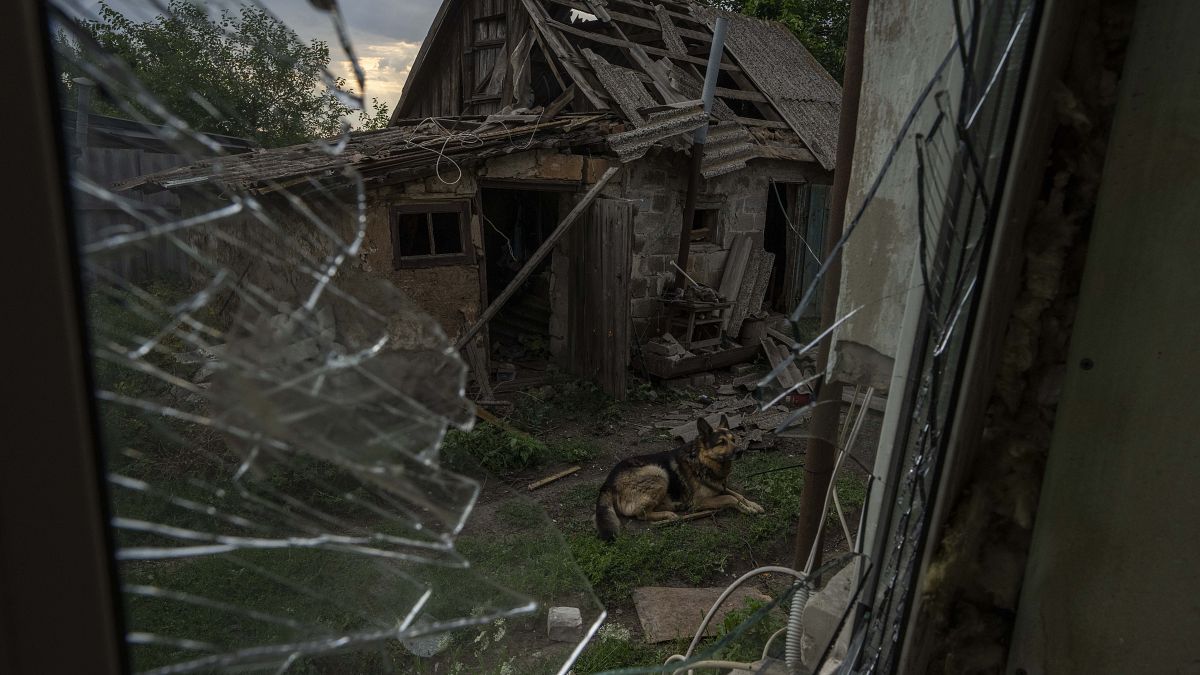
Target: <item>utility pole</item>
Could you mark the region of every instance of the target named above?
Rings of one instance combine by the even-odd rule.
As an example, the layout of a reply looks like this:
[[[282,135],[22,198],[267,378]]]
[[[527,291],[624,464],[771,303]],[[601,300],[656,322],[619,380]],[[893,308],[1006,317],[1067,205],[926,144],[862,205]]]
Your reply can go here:
[[[824,237],[824,258],[833,260],[829,266],[822,287],[821,310],[821,332],[827,329],[835,322],[841,279],[841,261],[834,248],[842,236],[853,156],[862,76],[864,35],[869,0],[851,0],[835,168],[829,216]],[[804,485],[801,495],[792,568],[808,572],[817,568],[821,561],[821,520],[837,454],[837,433],[842,401],[842,384],[835,382],[824,382],[819,388],[812,418],[806,451]],[[816,365],[819,373],[825,373],[828,365],[832,339],[831,335],[824,338],[818,346]]]

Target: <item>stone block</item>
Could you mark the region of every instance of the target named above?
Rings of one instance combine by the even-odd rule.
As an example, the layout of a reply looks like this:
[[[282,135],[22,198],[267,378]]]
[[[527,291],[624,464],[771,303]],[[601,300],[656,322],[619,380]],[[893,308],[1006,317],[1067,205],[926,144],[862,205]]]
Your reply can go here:
[[[582,616],[580,610],[574,607],[551,607],[548,612],[547,625],[547,636],[552,640],[564,642],[576,642],[582,638]]]
[[[662,306],[657,298],[645,298],[641,299],[635,299],[631,301],[631,314],[633,318],[648,318],[656,316],[662,311]]]
[[[741,376],[749,374],[757,370],[756,366],[750,363],[742,363],[730,367],[729,369],[732,374],[736,376]]]
[[[489,160],[486,165],[486,176],[494,178],[524,178],[536,175],[537,167],[536,158],[534,152],[525,152],[498,156]],[[580,174],[576,173],[576,180]]]
[[[644,298],[649,294],[650,280],[643,276],[635,276],[630,279],[630,294],[633,299]]]
[[[599,158],[590,158],[587,160],[586,171],[587,171],[586,180],[589,183],[595,183],[612,164],[606,160]]]
[[[696,387],[705,386],[711,386],[716,384],[716,376],[712,373],[698,373],[700,374],[693,375],[691,379],[692,385]]]
[[[801,641],[801,661],[810,669],[816,665],[815,661],[820,658],[822,651],[833,635],[842,616],[849,604],[853,590],[857,565],[851,562],[835,575],[822,590],[811,596],[805,606],[803,618],[803,631]],[[846,655],[850,625],[846,623],[830,655],[832,660],[843,660]]]
[[[648,239],[648,237],[644,234],[639,234],[635,233],[633,237],[632,251],[636,254],[641,252],[645,249]]]
[[[634,589],[633,600],[647,642],[656,643],[676,639],[692,637],[704,616],[725,588],[684,588],[644,587]],[[748,598],[768,603],[770,598],[744,585],[735,591],[723,604],[707,627],[705,635],[715,636],[728,612],[743,608]]]
[[[556,154],[545,154],[540,157],[537,170],[539,177],[552,180],[579,180],[584,174],[584,158],[578,155]]]

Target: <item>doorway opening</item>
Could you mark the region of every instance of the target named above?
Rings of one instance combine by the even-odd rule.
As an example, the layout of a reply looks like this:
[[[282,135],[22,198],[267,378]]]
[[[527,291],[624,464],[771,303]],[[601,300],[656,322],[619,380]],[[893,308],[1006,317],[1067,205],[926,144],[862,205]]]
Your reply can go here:
[[[505,290],[558,223],[559,195],[557,191],[485,187],[481,189],[485,258],[486,287],[489,304]],[[543,370],[550,356],[550,326],[552,311],[550,292],[551,256],[546,256],[488,325],[491,360],[502,368],[508,367]],[[503,381],[508,375],[499,371],[497,379]]]
[[[768,186],[767,205],[764,232],[764,250],[774,255],[773,268],[763,302],[763,308],[771,312],[791,312],[794,293],[788,293],[788,287],[793,281],[792,277],[803,260],[795,255],[797,245],[795,208],[798,185],[771,181]]]

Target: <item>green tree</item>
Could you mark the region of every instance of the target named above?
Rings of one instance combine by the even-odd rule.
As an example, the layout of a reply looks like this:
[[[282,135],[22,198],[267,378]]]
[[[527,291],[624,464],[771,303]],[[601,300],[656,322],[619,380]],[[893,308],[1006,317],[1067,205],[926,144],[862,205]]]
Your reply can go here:
[[[757,18],[778,21],[788,27],[835,79],[841,82],[844,68],[845,49],[848,26],[849,0],[706,0],[709,4]]]
[[[324,74],[330,60],[329,46],[320,40],[303,43],[292,29],[258,7],[244,6],[236,13],[226,9],[213,16],[202,6],[185,0],[171,0],[168,12],[144,21],[132,20],[102,1],[97,19],[83,23],[82,28],[105,51],[125,61],[133,73],[166,108],[196,129],[211,133],[251,138],[269,147],[302,142],[317,137],[330,137],[340,133],[343,118],[355,112],[345,102],[345,78],[328,78]],[[365,127],[375,128],[387,119],[387,106],[374,100],[374,113],[359,112],[359,120]],[[62,36],[63,47],[74,50],[80,60],[88,58],[79,42]],[[73,105],[72,78],[78,73],[64,72],[65,102]],[[95,111],[121,115],[112,105],[97,100]],[[145,107],[134,100],[128,102],[145,113]]]

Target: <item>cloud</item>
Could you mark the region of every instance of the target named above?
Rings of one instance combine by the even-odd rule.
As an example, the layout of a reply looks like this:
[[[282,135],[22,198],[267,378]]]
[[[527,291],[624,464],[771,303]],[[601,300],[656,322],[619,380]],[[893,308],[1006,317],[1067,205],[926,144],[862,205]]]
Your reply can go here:
[[[364,71],[366,101],[376,98],[393,108],[398,101],[410,69],[440,4],[439,0],[343,0],[340,5],[355,55]],[[330,72],[345,79],[350,86],[355,86],[352,66],[340,44],[329,16],[298,0],[261,0],[265,7],[295,30],[302,40],[320,39],[329,44],[331,56]]]
[[[420,47],[420,43],[396,41],[397,42],[367,44],[355,42],[356,55],[366,77],[366,97],[368,101],[373,97],[388,103],[393,108],[399,99],[405,81]],[[351,72],[351,63],[347,58],[330,63],[330,70],[336,74],[346,76]]]

